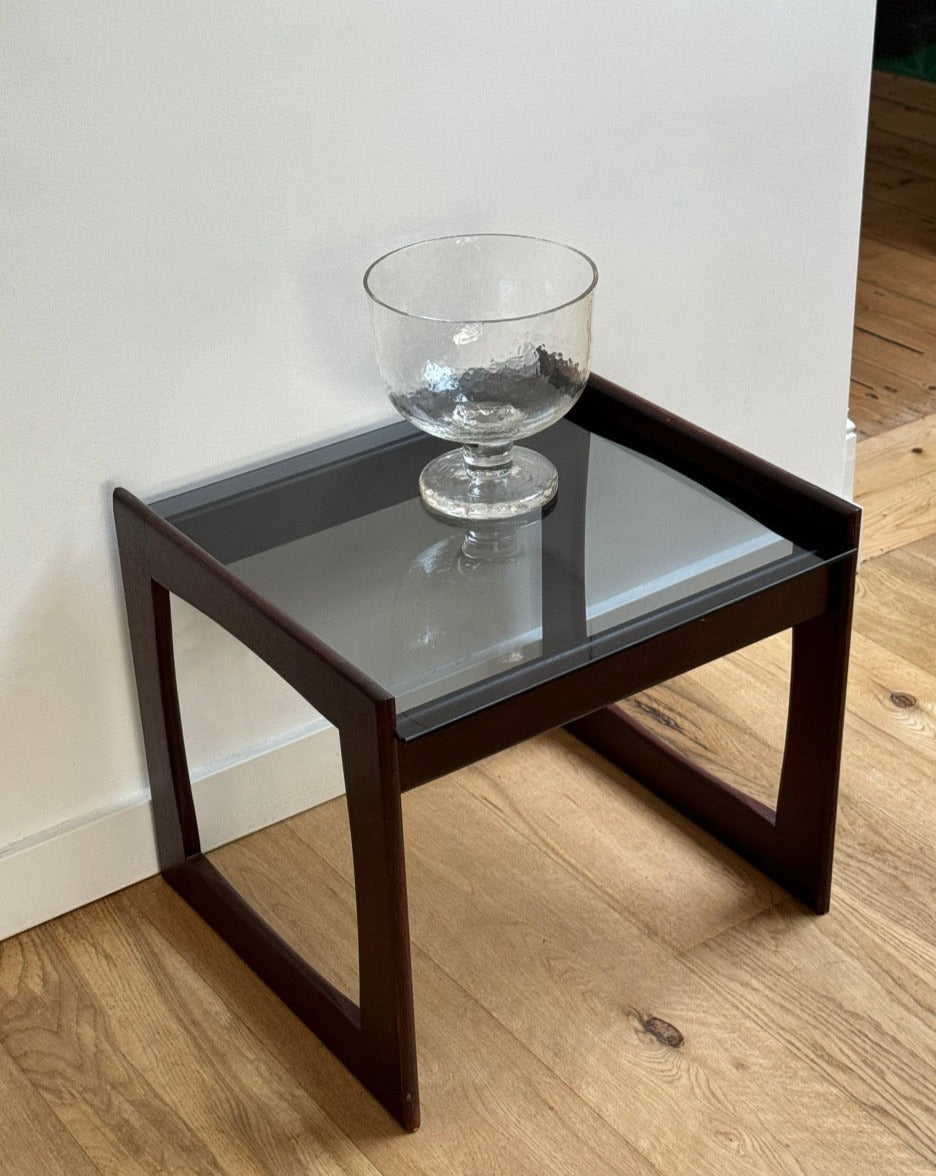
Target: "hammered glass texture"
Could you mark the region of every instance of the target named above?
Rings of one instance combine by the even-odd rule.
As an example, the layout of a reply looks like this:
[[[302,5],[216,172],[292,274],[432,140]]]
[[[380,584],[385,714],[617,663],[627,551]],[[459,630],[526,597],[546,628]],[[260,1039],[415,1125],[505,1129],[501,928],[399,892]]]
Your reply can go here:
[[[491,235],[449,238],[420,243],[387,255],[371,268],[367,278],[379,371],[391,399],[402,415],[430,434],[464,444],[507,444],[541,431],[565,414],[581,393],[588,375],[594,266],[581,252],[534,238]]]

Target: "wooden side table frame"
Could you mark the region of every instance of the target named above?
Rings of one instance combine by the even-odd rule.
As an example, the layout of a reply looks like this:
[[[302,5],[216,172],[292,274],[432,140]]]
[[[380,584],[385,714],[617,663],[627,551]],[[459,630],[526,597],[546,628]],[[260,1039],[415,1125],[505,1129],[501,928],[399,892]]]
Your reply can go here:
[[[589,432],[617,440],[686,474],[822,559],[778,582],[755,583],[744,595],[714,592],[705,613],[682,616],[676,608],[670,625],[622,648],[409,739],[399,737],[394,696],[233,575],[226,566],[125,489],[114,491],[114,510],[161,870],[169,884],[204,918],[409,1131],[420,1123],[401,799],[402,792],[539,733],[562,725],[704,827],[820,914],[828,909],[852,604],[857,553],[859,510],[656,408],[606,381],[594,376],[569,418]],[[313,969],[253,910],[201,851],[178,704],[169,595],[175,594],[211,618],[259,656],[338,729],[346,787],[357,903],[360,991],[358,1006]],[[614,705],[616,701],[786,628],[794,629],[786,742],[776,812],[741,793],[672,750]]]

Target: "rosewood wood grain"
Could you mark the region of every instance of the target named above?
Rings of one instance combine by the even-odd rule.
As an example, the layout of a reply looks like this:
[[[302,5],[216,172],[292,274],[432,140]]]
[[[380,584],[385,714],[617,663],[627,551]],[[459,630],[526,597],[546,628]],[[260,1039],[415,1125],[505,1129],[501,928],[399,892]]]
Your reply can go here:
[[[164,587],[153,580],[148,571],[145,515],[117,491],[114,508],[124,592],[154,816],[158,861],[163,872],[201,852],[185,752],[175,675],[169,595]]]
[[[587,391],[568,414],[568,419],[612,441],[619,441],[683,473],[718,494],[775,531],[807,549],[815,549],[824,554],[857,546],[861,511],[853,505],[627,391],[599,376],[591,375]]]

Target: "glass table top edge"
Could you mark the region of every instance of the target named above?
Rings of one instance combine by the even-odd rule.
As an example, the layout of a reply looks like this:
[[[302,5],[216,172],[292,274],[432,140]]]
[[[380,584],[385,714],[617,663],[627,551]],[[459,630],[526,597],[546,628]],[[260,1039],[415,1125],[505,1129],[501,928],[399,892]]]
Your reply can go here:
[[[175,525],[192,512],[214,509],[257,492],[263,492],[341,465],[351,459],[360,457],[404,443],[422,439],[425,435],[405,421],[397,421],[324,442],[284,458],[274,459],[212,479],[197,482],[187,489],[148,500],[146,504],[150,510]]]
[[[626,651],[669,631],[704,617],[713,619],[721,609],[750,598],[767,589],[785,584],[809,572],[818,570],[847,558],[849,553],[826,559],[809,552],[795,551],[771,565],[740,575],[675,604],[665,605],[616,628],[603,632],[576,649],[565,651],[552,659],[549,674],[538,673],[539,663],[528,664],[415,706],[401,708],[397,697],[397,734],[404,743],[425,736],[542,684],[559,678],[572,671]]]
[[[764,532],[748,546],[770,548],[769,536],[785,541],[791,551],[734,575],[728,574],[731,560],[726,560],[724,577],[697,591],[689,590],[675,601],[577,636],[558,654],[538,655],[502,672],[493,669],[450,690],[459,675],[426,678],[423,684],[427,689],[438,683],[438,691],[420,702],[407,701],[417,695],[384,680],[324,632],[243,577],[240,565],[252,557],[220,559],[235,580],[301,626],[319,645],[331,650],[339,661],[348,663],[396,700],[397,735],[405,741],[430,732],[497,702],[558,677],[709,612],[841,558],[848,551],[807,551],[745,510],[743,493],[736,498],[719,494],[676,466],[643,454],[641,449],[570,420],[553,427],[585,435],[586,447],[596,437],[650,465],[657,465],[678,481],[747,518]],[[451,448],[451,444],[430,438],[402,420],[343,437],[280,460],[270,462],[149,502],[149,509],[186,535],[188,525],[225,514],[234,530],[258,500],[308,483],[309,492],[321,485],[338,486],[350,475],[396,462],[399,455]],[[409,472],[401,490],[390,490],[392,508],[415,498],[417,465]],[[260,556],[288,548],[291,541],[288,537],[259,551]],[[378,503],[376,514],[384,509],[379,485],[370,497]],[[637,598],[650,604],[654,595],[643,588]],[[311,528],[309,535],[326,533],[329,527]],[[197,533],[188,536],[214,556],[209,547],[199,542]],[[376,512],[373,506],[361,516],[368,518]],[[536,436],[525,442],[538,448]],[[385,464],[377,467],[367,464],[380,460]]]

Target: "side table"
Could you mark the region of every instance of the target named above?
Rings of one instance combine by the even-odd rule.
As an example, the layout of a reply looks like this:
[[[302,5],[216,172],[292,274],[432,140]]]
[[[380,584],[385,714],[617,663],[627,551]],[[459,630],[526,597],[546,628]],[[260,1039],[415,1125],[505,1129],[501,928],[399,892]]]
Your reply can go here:
[[[689,816],[820,914],[828,909],[860,510],[594,376],[568,418],[532,440],[560,469],[560,492],[551,510],[522,526],[456,531],[423,512],[415,489],[422,464],[445,446],[401,422],[146,505],[123,488],[114,493],[115,519],[162,874],[408,1130],[419,1126],[419,1108],[401,793],[537,734],[561,725]],[[201,852],[179,710],[170,609],[171,593],[190,603],[250,648],[339,730],[357,892],[360,1003],[335,988],[277,935]],[[614,704],[630,695],[785,629],[794,630],[787,731],[776,810],[742,794],[662,742]]]

